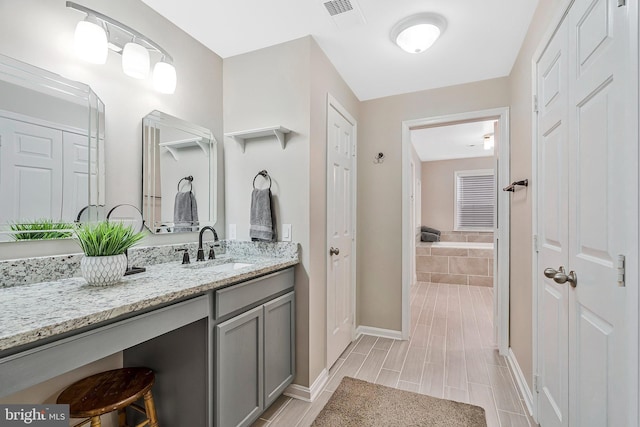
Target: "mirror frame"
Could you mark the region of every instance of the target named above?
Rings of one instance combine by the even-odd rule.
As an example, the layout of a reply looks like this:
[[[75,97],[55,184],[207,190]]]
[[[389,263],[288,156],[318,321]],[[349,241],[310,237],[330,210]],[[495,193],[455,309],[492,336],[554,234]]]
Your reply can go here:
[[[208,176],[209,192],[209,219],[199,219],[195,230],[189,231],[180,231],[179,233],[197,232],[199,227],[216,225],[217,219],[217,145],[217,141],[211,130],[204,127],[167,114],[157,110],[154,110],[143,118],[142,123],[143,142],[142,147],[142,198],[141,203],[144,222],[148,230],[153,234],[177,234],[172,229],[174,225],[164,225],[156,226],[152,224],[164,221],[156,219],[151,208],[145,202],[145,194],[154,194],[151,190],[145,187],[154,186],[154,177],[158,166],[153,161],[153,152],[145,152],[145,148],[154,141],[147,141],[148,128],[159,125],[176,129],[210,141],[208,163],[209,167]]]
[[[104,219],[106,193],[105,184],[105,106],[103,102],[90,86],[81,82],[74,81],[42,68],[15,59],[0,53],[0,80],[40,92],[51,94],[59,94],[62,99],[69,98],[88,108],[87,120],[88,156],[88,163],[91,167],[93,160],[91,156],[94,151],[96,171],[88,170],[88,185],[87,206],[79,212],[75,222],[79,222],[80,214],[85,211],[83,219],[87,221],[98,221]],[[7,235],[14,235],[18,233],[11,230],[11,223],[0,223],[0,234]],[[31,239],[27,240],[20,240],[15,239],[1,243],[20,241],[36,241]]]

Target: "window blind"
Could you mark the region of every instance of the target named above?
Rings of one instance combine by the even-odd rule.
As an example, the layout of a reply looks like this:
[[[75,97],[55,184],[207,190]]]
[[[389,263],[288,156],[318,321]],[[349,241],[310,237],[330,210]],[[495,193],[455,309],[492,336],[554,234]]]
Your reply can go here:
[[[465,173],[461,172],[456,174],[456,229],[492,229],[494,225],[495,197],[495,189],[494,176],[493,172],[488,173],[484,172],[480,173]]]

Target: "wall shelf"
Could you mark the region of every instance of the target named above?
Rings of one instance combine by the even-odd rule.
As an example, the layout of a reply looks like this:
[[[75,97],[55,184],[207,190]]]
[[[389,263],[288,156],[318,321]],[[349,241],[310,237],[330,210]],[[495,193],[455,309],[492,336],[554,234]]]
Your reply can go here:
[[[280,126],[274,126],[249,130],[225,133],[225,136],[233,139],[240,145],[243,153],[245,152],[245,144],[247,140],[269,136],[275,136],[280,143],[283,149],[285,148],[286,140],[286,134],[291,132],[291,130]]]
[[[169,141],[157,144],[158,146],[167,150],[173,157],[177,161],[179,160],[178,149],[185,148],[195,146],[199,146],[206,156],[208,153],[206,146],[211,144],[211,141],[202,139],[201,137],[194,137],[196,138],[191,138],[173,141]]]

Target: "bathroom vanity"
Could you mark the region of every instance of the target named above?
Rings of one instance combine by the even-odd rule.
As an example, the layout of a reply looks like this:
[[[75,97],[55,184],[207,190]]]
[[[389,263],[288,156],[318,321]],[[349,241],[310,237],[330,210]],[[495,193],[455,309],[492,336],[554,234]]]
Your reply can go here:
[[[298,262],[297,248],[294,256],[277,256],[224,254],[217,259],[185,265],[175,262],[148,265],[146,273],[125,277],[119,285],[102,288],[87,286],[82,277],[0,288],[3,310],[0,315],[0,396],[11,394],[122,350],[125,366],[148,366],[156,371],[156,383],[153,390],[161,423],[171,426],[249,426],[284,390],[292,381],[295,373],[294,347],[294,267]]]

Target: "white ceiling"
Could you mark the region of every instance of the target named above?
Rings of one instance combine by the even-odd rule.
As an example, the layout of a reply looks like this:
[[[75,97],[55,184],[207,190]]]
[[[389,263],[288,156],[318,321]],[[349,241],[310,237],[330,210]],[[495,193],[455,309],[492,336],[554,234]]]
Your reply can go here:
[[[484,121],[442,126],[421,129],[415,130],[411,130],[411,141],[421,161],[430,161],[465,158],[493,156],[494,150],[484,150],[484,135],[493,133],[495,120]]]
[[[538,0],[464,0],[448,1],[426,0],[351,0],[354,6],[359,6],[366,23],[336,26],[323,5],[324,0],[142,0],[147,4],[219,55],[224,58],[248,52],[302,37],[311,34],[359,99],[364,100],[505,76],[509,74],[527,30]],[[410,54],[403,51],[390,41],[389,34],[394,24],[407,16],[423,12],[434,12],[446,17],[447,27],[441,38],[428,50],[420,54]]]

